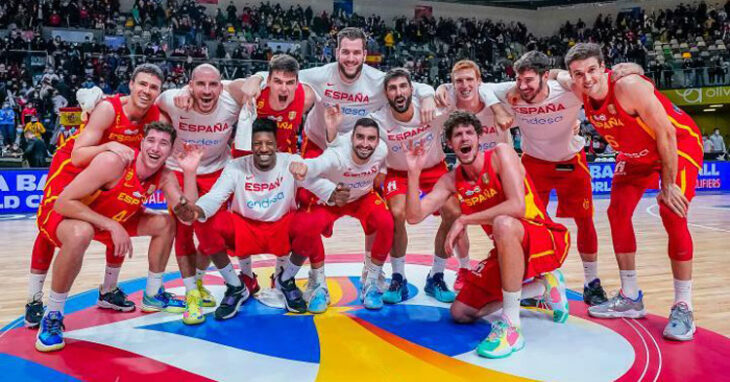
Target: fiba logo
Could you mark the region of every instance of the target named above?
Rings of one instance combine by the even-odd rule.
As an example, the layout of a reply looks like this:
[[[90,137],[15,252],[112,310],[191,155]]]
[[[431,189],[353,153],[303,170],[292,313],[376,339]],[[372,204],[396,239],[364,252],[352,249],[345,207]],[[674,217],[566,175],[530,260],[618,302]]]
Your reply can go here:
[[[624,161],[620,161],[616,164],[614,174],[624,174],[625,172],[625,168],[626,162]]]
[[[397,187],[397,183],[395,180],[391,180],[393,181],[388,182],[386,186],[386,192],[389,193],[396,191]]]
[[[685,103],[692,104],[698,104],[702,103],[703,99],[703,94],[702,89],[696,88],[691,88],[689,89],[679,90],[675,90],[676,94],[683,99]]]

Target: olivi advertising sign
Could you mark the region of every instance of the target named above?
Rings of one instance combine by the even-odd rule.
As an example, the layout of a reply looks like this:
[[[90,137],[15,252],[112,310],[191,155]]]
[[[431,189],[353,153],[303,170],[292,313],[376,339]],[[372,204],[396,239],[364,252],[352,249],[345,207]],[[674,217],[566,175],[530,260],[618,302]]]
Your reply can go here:
[[[696,105],[705,105],[730,103],[730,86],[720,86],[716,87],[692,88],[683,89],[661,90],[676,106]]]

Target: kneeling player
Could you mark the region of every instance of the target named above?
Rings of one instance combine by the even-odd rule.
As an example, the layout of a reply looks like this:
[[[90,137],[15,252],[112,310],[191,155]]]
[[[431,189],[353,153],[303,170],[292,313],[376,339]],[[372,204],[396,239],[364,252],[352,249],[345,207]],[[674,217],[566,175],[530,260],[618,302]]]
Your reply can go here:
[[[410,224],[419,222],[442,206],[454,194],[458,195],[463,213],[454,223],[448,234],[445,249],[450,253],[457,238],[464,233],[466,224],[479,224],[494,241],[494,248],[488,257],[476,266],[468,276],[464,287],[451,307],[451,314],[455,321],[468,324],[503,307],[502,318],[492,323],[490,335],[476,348],[479,355],[490,358],[502,358],[524,347],[519,318],[520,299],[543,295],[553,310],[554,321],[564,323],[569,314],[568,305],[562,273],[558,270],[567,255],[569,247],[569,233],[565,227],[551,221],[542,205],[533,192],[533,186],[513,149],[501,143],[492,151],[484,152],[478,150],[478,138],[481,132],[481,123],[472,113],[453,112],[444,125],[447,143],[452,147],[460,165],[440,178],[430,193],[419,201],[418,186],[420,173],[425,161],[422,146],[416,145],[408,152],[408,190],[406,204],[407,219]],[[540,275],[544,277],[522,288],[523,281]]]
[[[308,302],[308,310],[316,314],[326,311],[329,301],[329,296],[326,286],[324,271],[324,247],[322,241],[322,235],[330,237],[336,220],[345,215],[354,217],[360,221],[366,235],[375,235],[370,259],[366,259],[366,275],[361,294],[364,306],[369,309],[381,309],[383,303],[382,294],[376,285],[384,262],[393,243],[393,219],[387,208],[384,200],[373,190],[373,182],[383,165],[387,152],[385,144],[380,142],[378,124],[370,118],[362,118],[356,121],[352,132],[337,137],[337,127],[342,119],[341,111],[337,108],[328,108],[326,117],[328,147],[320,157],[305,160],[306,165],[301,166],[300,176],[321,177],[328,179],[347,193],[346,204],[339,206],[317,204],[299,209],[293,219],[291,234],[292,240],[292,262],[302,264],[306,258],[310,258],[311,268],[305,298]]]
[[[148,252],[150,272],[143,299],[143,310],[153,311],[162,310],[179,313],[184,310],[184,302],[173,299],[172,295],[163,290],[162,277],[171,249],[175,228],[174,219],[168,215],[143,209],[143,201],[160,187],[168,201],[181,200],[182,194],[177,180],[173,174],[164,168],[165,161],[170,155],[175,137],[175,130],[168,124],[154,122],[145,126],[141,149],[136,153],[133,161],[128,166],[123,158],[112,152],[104,152],[97,155],[85,169],[80,172],[69,163],[61,169],[58,176],[69,181],[60,187],[62,191],[53,202],[44,204],[39,214],[39,230],[53,243],[61,249],[54,264],[52,286],[47,310],[41,322],[36,342],[36,349],[44,352],[58,350],[65,346],[62,333],[64,306],[69,291],[82,265],[83,256],[91,241],[96,240],[113,247],[116,256],[132,255],[132,244],[129,236],[152,236]],[[194,175],[201,156],[197,153],[177,158],[186,175],[186,182],[194,180]]]

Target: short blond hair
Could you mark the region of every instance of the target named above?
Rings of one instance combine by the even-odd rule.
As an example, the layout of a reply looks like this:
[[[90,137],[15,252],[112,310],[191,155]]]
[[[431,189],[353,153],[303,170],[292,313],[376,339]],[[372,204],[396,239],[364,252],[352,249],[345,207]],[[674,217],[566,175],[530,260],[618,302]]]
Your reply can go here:
[[[454,75],[457,71],[470,69],[474,71],[478,80],[481,80],[481,72],[479,66],[475,62],[471,60],[465,59],[466,60],[461,60],[455,63],[451,72],[452,80]]]

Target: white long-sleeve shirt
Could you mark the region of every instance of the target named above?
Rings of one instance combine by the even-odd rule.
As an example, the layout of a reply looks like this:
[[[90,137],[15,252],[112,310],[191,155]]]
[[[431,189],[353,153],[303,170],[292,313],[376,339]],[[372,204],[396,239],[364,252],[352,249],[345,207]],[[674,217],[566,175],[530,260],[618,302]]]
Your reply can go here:
[[[353,150],[351,138],[352,132],[345,135],[339,135],[319,157],[304,160],[308,167],[308,176],[314,178],[322,177],[331,181],[334,185],[341,183],[350,187],[350,196],[347,202],[352,202],[369,193],[373,188],[373,182],[383,166],[388,152],[385,142],[379,141],[373,153],[365,164],[357,164],[353,159]]]
[[[297,181],[289,171],[289,163],[294,162],[304,162],[300,156],[286,153],[276,153],[276,165],[271,170],[263,171],[256,168],[253,162],[253,155],[246,156],[229,161],[211,190],[200,198],[196,203],[206,214],[198,220],[204,221],[215,213],[226,200],[233,194],[233,200],[230,208],[234,212],[248,219],[270,222],[278,221],[285,215],[296,208],[295,201],[297,187],[306,187],[322,200],[328,200],[335,187],[329,180],[322,178],[313,178],[309,176],[302,182]]]

